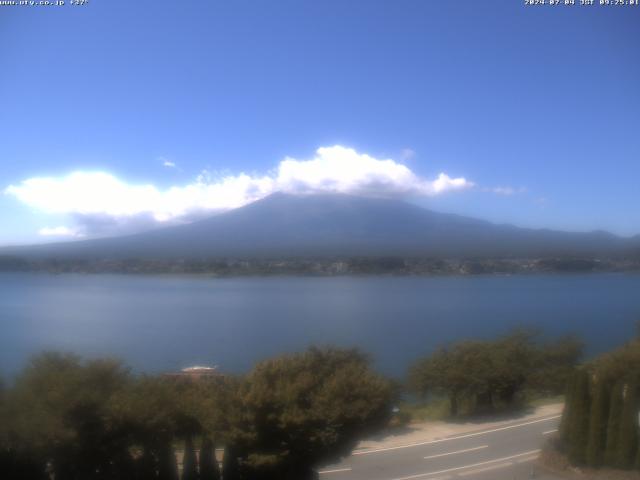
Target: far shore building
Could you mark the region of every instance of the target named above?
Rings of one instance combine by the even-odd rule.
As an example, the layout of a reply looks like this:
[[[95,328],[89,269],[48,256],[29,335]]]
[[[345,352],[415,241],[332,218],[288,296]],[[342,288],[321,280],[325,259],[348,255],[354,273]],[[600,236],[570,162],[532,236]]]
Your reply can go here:
[[[164,374],[165,377],[180,379],[199,381],[199,380],[216,379],[220,379],[225,376],[219,371],[217,366],[192,366],[190,367],[184,368],[178,372],[169,372]]]

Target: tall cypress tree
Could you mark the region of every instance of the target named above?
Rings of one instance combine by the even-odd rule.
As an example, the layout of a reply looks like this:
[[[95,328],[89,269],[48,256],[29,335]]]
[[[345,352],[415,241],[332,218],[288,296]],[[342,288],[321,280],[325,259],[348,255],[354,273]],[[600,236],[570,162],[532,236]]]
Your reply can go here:
[[[569,434],[571,422],[572,422],[573,404],[575,400],[575,386],[577,373],[570,377],[565,395],[565,404],[559,428],[559,436],[563,446],[567,447],[569,443]]]
[[[185,439],[184,453],[183,458],[183,465],[182,480],[198,480],[199,477],[197,469],[197,461],[192,439],[191,435],[187,435]]]
[[[237,455],[235,449],[231,446],[227,445],[225,448],[223,459],[222,476],[223,480],[240,480],[239,467],[237,459]]]
[[[638,398],[638,385],[635,380],[625,385],[623,397],[623,405],[620,419],[616,466],[623,468],[631,468],[634,464],[637,446]]]
[[[616,464],[618,456],[618,452],[619,430],[623,404],[623,392],[624,382],[618,382],[613,389],[611,395],[608,420],[607,424],[606,445],[604,460],[605,464],[611,466]]]
[[[215,454],[215,446],[209,437],[204,437],[202,441],[199,460],[200,474],[200,480],[220,480],[220,473],[218,463]]]
[[[574,464],[584,464],[585,460],[589,429],[590,394],[589,387],[590,379],[589,375],[586,371],[582,370],[577,375],[574,394],[574,401],[572,406],[571,421],[569,427],[568,438],[569,442],[568,447],[568,453],[570,461]]]
[[[607,420],[609,409],[609,395],[607,382],[601,377],[595,377],[593,389],[593,402],[592,400],[589,428],[589,435],[586,453],[586,464],[592,467],[597,467],[601,466],[604,459],[604,453],[606,440],[607,426]]]
[[[135,475],[136,480],[153,480],[157,478],[157,457],[148,446],[144,448],[142,455],[135,459],[134,464]]]
[[[160,448],[158,452],[158,480],[179,480],[179,476],[175,454],[171,446],[170,442],[168,442]]]

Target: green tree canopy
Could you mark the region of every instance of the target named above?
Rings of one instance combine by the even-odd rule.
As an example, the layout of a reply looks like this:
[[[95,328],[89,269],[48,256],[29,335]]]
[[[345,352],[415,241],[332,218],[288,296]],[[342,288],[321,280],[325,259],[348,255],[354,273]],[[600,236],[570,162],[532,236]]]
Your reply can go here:
[[[592,466],[610,466],[622,468],[638,467],[638,412],[640,408],[640,340],[635,339],[622,347],[600,356],[582,367],[567,394],[566,405],[561,424],[561,445],[568,454],[571,461],[576,464],[586,463]],[[585,445],[585,431],[588,439]]]
[[[15,452],[28,451],[31,459],[43,469],[46,462],[50,462],[58,472],[64,472],[64,478],[96,478],[98,471],[101,478],[117,478],[130,473],[127,433],[123,426],[112,413],[114,405],[120,393],[126,389],[130,382],[129,371],[118,362],[110,360],[97,360],[82,362],[78,357],[53,353],[45,353],[35,357],[17,379],[7,398],[6,428],[11,438],[11,447]]]
[[[72,355],[48,353],[35,357],[0,399],[0,478],[39,480],[51,475],[66,480],[108,480],[125,478],[177,480],[178,473],[173,442],[186,439],[183,476],[190,478],[220,478],[212,443],[225,445],[225,471],[228,478],[302,480],[313,477],[312,466],[347,455],[361,436],[385,424],[390,417],[395,391],[389,382],[371,371],[366,357],[357,351],[326,348],[279,357],[258,364],[250,374],[242,378],[226,377],[196,380],[164,376],[133,376],[116,360],[84,360]],[[206,438],[199,472],[191,438]]]
[[[581,343],[572,338],[565,338],[553,343],[538,342],[536,332],[524,330],[517,330],[496,340],[486,341],[463,341],[437,350],[431,355],[415,363],[409,370],[409,385],[413,391],[422,395],[437,394],[449,397],[451,415],[458,415],[460,403],[464,401],[471,412],[511,406],[515,403],[518,394],[528,387],[546,393],[564,388],[582,353]]]
[[[244,430],[238,440],[240,450],[252,453],[253,457],[246,459],[250,467],[252,462],[268,470],[280,469],[279,477],[301,480],[313,477],[311,467],[323,462],[333,461],[350,453],[361,436],[386,424],[390,417],[395,395],[391,384],[370,369],[367,358],[357,350],[325,349],[312,348],[303,353],[286,355],[259,363],[247,377],[239,392],[239,404],[244,414]]]

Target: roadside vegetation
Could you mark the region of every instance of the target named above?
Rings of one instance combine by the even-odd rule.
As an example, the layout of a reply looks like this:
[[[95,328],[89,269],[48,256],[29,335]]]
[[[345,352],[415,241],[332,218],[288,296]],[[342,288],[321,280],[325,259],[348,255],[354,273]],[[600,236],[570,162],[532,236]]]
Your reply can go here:
[[[583,346],[581,340],[571,336],[547,342],[533,331],[519,330],[494,340],[472,340],[459,342],[439,348],[432,354],[416,362],[411,368],[409,374],[409,390],[425,401],[420,408],[413,408],[413,415],[427,419],[436,415],[453,417],[502,412],[521,408],[536,400],[557,397],[564,393],[568,379],[572,377],[582,355]]]
[[[165,375],[133,375],[124,364],[110,359],[84,360],[76,356],[51,352],[37,355],[13,381],[0,390],[0,479],[108,480],[126,478],[144,480],[305,480],[319,477],[315,470],[322,464],[333,463],[350,454],[359,440],[384,428],[405,425],[411,421],[513,411],[531,403],[532,399],[555,398],[564,392],[568,379],[573,378],[582,352],[582,343],[573,336],[547,341],[532,332],[519,330],[494,340],[466,341],[445,346],[419,361],[409,371],[407,389],[373,371],[365,354],[353,349],[313,348],[301,353],[284,355],[260,362],[245,376],[215,376],[200,378]],[[412,396],[422,399],[416,403],[405,400]],[[624,401],[619,407],[629,415]]]
[[[366,357],[356,350],[311,349],[303,353],[284,356],[261,362],[245,377],[220,377],[197,381],[158,376],[134,376],[120,362],[109,360],[84,361],[74,356],[48,352],[35,357],[11,386],[3,389],[0,399],[0,479],[151,479],[174,480],[180,478],[174,448],[177,442],[183,446],[182,480],[282,479],[301,480],[318,477],[312,468],[321,462],[332,461],[350,453],[359,438],[388,424],[396,393],[391,383],[371,370]],[[224,460],[220,466],[215,458],[215,447],[224,447]]]
[[[620,348],[606,354],[585,365],[576,372],[569,384],[566,405],[561,424],[559,435],[554,444],[555,448],[565,455],[572,465],[596,468],[607,467],[630,470],[640,470],[640,337]]]

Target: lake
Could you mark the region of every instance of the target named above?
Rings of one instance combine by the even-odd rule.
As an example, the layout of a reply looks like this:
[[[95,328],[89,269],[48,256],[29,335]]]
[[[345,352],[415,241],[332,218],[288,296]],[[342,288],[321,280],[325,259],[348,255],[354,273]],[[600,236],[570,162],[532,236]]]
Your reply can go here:
[[[388,375],[401,376],[412,361],[443,343],[464,338],[489,338],[519,325],[537,326],[552,334],[579,332],[587,343],[590,355],[618,346],[635,334],[635,321],[640,319],[640,275],[620,274],[438,277],[334,277],[330,278],[262,277],[221,279],[179,276],[0,274],[0,374],[11,375],[23,366],[30,355],[43,349],[58,349],[90,356],[118,356],[137,371],[158,372],[169,371],[196,364],[218,365],[223,372],[246,372],[255,361],[283,352],[300,350],[311,344],[356,346],[371,354],[376,369]]]

